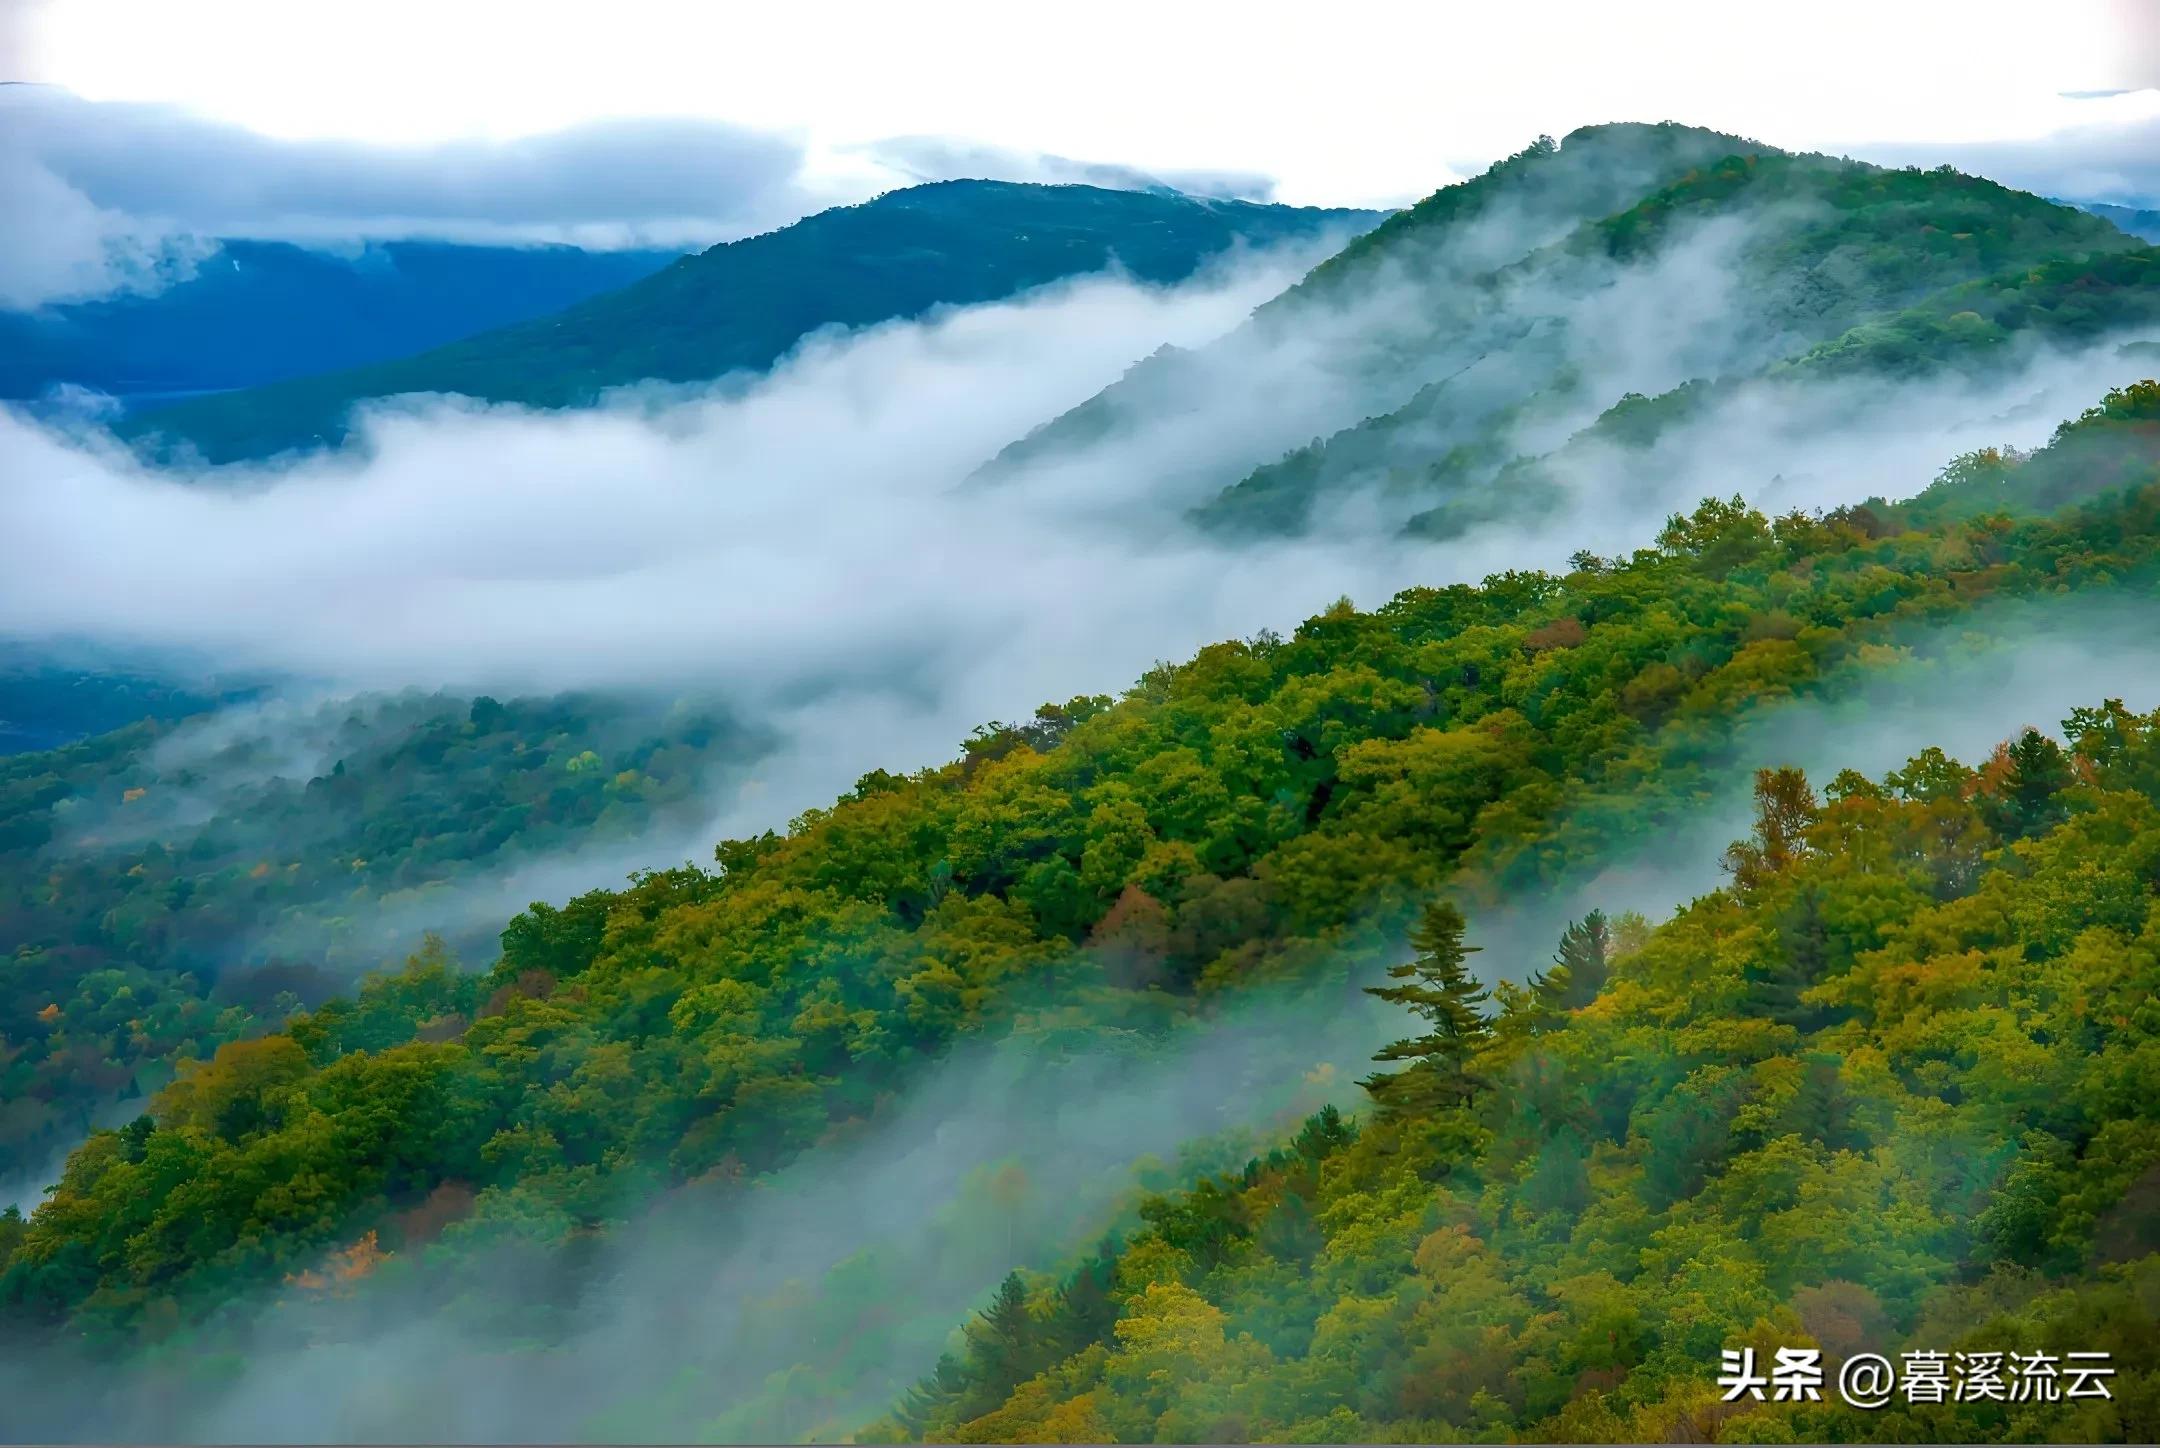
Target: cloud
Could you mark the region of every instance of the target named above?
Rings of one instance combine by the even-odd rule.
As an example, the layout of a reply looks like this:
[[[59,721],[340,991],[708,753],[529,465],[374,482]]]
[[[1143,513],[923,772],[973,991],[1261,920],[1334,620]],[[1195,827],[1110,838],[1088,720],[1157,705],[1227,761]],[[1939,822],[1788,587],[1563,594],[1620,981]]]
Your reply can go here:
[[[2037,194],[2080,202],[2097,201],[2146,208],[2160,206],[2160,114],[2153,89],[2131,89],[2096,95],[2087,102],[2096,110],[2111,109],[2118,114],[2028,139],[1922,145],[1899,143],[1856,148],[1855,154],[1884,164],[1935,166],[1943,163]]]
[[[51,302],[90,298],[123,291],[154,291],[189,274],[209,248],[195,239],[148,228],[123,213],[98,205],[0,132],[0,309],[26,310]]]
[[[1236,562],[1191,539],[1135,540],[1136,511],[1091,500],[1023,495],[993,507],[952,493],[955,480],[1033,422],[1082,400],[1164,339],[1196,344],[1230,327],[1311,261],[1260,255],[1174,291],[1096,277],[1017,301],[810,343],[766,379],[693,393],[632,391],[599,410],[547,415],[437,401],[387,405],[369,423],[360,453],[196,479],[147,469],[94,434],[69,435],[10,412],[0,422],[0,616],[13,636],[198,647],[223,664],[297,675],[352,688],[436,683],[514,693],[576,686],[710,688],[792,729],[793,758],[818,764],[798,780],[768,776],[765,811],[831,794],[837,770],[944,757],[973,724],[1086,688],[1117,689],[1158,657],[1270,622],[1287,625],[1363,570],[1323,549]]]
[[[1202,198],[1272,201],[1277,187],[1274,178],[1255,172],[1180,169],[1154,172],[1117,164],[1081,161],[1052,154],[1023,151],[935,136],[893,137],[845,148],[916,183],[956,179],[983,179],[1054,184],[1078,184],[1129,190],[1169,189]]]
[[[566,243],[595,247],[708,245],[785,224],[837,200],[862,200],[860,189],[836,195],[803,177],[803,145],[791,138],[700,120],[631,120],[589,123],[552,134],[498,142],[456,141],[418,148],[274,139],[165,106],[90,102],[45,86],[0,86],[0,237],[0,306],[19,308],[160,286],[185,271],[185,258],[208,238],[246,237],[334,246],[412,237],[501,244]]]
[[[0,87],[37,79],[38,47],[34,30],[37,12],[48,7],[51,0],[0,0]]]
[[[2106,38],[2103,51],[2110,84],[2127,89],[2160,89],[2160,11],[2146,0],[2108,0],[2101,29]]]

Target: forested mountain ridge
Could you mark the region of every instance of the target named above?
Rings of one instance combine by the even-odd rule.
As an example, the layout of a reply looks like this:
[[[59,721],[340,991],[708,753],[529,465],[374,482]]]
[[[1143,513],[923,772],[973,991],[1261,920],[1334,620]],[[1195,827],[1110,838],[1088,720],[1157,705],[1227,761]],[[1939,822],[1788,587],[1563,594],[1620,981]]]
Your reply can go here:
[[[648,380],[688,384],[770,366],[805,336],[824,327],[858,327],[919,316],[935,307],[991,301],[1114,265],[1149,283],[1175,283],[1237,246],[1262,247],[1350,234],[1377,219],[1377,213],[1198,199],[1174,193],[954,180],[896,190],[857,206],[832,208],[777,230],[685,257],[650,277],[554,314],[492,331],[411,357],[148,412],[124,425],[125,435],[189,443],[210,461],[226,461],[341,439],[350,407],[368,399],[411,393],[447,393],[545,408],[587,404],[608,388]]]
[[[975,474],[980,484],[1059,467],[1123,436],[1172,435],[1182,415],[1227,412],[1243,394],[1269,394],[1276,406],[1239,419],[1240,437],[1172,476],[1157,490],[1166,506],[1185,498],[1192,523],[1231,539],[1291,535],[1374,514],[1414,536],[1441,539],[1512,513],[1527,522],[1566,494],[1570,475],[1603,493],[1613,471],[1673,472],[1670,458],[1646,456],[1655,436],[1624,439],[1636,456],[1609,457],[1597,420],[1634,399],[1751,402],[1720,391],[1775,380],[1779,407],[1849,412],[1884,396],[1862,388],[1833,401],[1833,390],[1873,370],[1888,379],[2001,379],[2055,348],[2090,345],[2103,327],[2133,329],[2160,314],[2148,248],[2098,217],[1947,168],[1894,170],[1828,156],[1789,153],[1722,133],[1666,126],[1597,126],[1538,144],[1378,225],[1227,335],[1196,350],[1161,349],[1100,393],[1006,447]],[[1591,448],[1608,469],[1580,465]]]
[[[1380,957],[1428,897],[1455,881],[1521,891],[1663,828],[1714,778],[1738,710],[1897,667],[1914,634],[1996,599],[2085,591],[2149,597],[2160,548],[2160,385],[2114,393],[2035,456],[1968,458],[1914,502],[1770,519],[1738,503],[1707,503],[1626,559],[1580,558],[1566,577],[1510,572],[1474,586],[1411,590],[1369,614],[1341,604],[1284,639],[1220,645],[1149,675],[1122,700],[1081,699],[981,733],[959,762],[906,777],[874,773],[834,807],[805,814],[788,834],[722,845],[718,871],[673,870],[518,917],[491,972],[459,978],[425,962],[190,1069],[134,1127],[95,1135],[0,1260],[0,1322],[28,1342],[66,1325],[112,1347],[160,1342],[171,1366],[246,1322],[223,1307],[365,1241],[361,1276],[458,1295],[462,1273],[513,1247],[535,1265],[634,1215],[667,1184],[696,1179],[725,1194],[872,1114],[957,1037],[1003,1027],[1020,992],[1050,989],[1060,1001],[1188,1002]],[[1619,839],[1584,833],[1576,807],[1602,797],[1629,802]],[[2029,493],[2069,511],[2011,517],[2000,501]],[[802,1369],[817,1380],[860,1370],[821,1360]]]
[[[24,311],[0,311],[0,398],[29,398],[62,383],[118,395],[160,397],[268,384],[281,379],[391,359],[493,327],[547,313],[640,279],[668,264],[677,253],[651,250],[591,251],[565,246],[493,247],[407,240],[373,244],[346,255],[287,243],[236,239],[215,242],[186,274],[154,291]]]
[[[1619,124],[1585,128],[1567,137],[1564,147],[1545,138],[1464,182],[1445,187],[1359,236],[1280,296],[1262,305],[1240,332],[1192,353],[1166,348],[1101,393],[1010,444],[977,472],[986,481],[1092,441],[1202,384],[1215,354],[1316,327],[1323,338],[1340,330],[1357,353],[1389,356],[1394,363],[1429,367],[1433,339],[1475,299],[1462,290],[1488,273],[1566,236],[1573,228],[1636,201],[1644,191],[1749,144],[1719,133],[1684,126]],[[1402,305],[1366,306],[1364,292],[1384,285],[1390,294],[1406,290],[1414,300]],[[1340,306],[1355,316],[1348,326],[1333,315]]]
[[[1725,156],[1481,280],[1467,342],[1437,355],[1435,378],[1404,403],[1258,468],[1194,511],[1202,525],[1247,534],[1303,531],[1322,502],[1337,504],[1359,489],[1376,493],[1411,532],[1434,537],[1555,496],[1537,487],[1544,455],[1563,448],[1631,396],[1716,388],[1773,376],[1785,390],[1874,371],[1900,379],[2029,357],[2022,344],[2084,338],[2078,326],[2096,319],[2123,329],[2160,316],[2160,280],[2136,242],[2085,214],[1952,171],[1890,171],[1856,162],[1762,151]],[[1718,298],[1715,341],[1630,361],[1625,336],[1610,336],[1596,309],[1616,276],[1669,267]],[[2035,267],[2062,276],[2051,296],[2029,287],[2015,312],[1991,301],[2026,286]],[[2089,287],[2099,273],[2125,293],[2095,306]],[[1938,324],[1919,338],[1920,318],[1957,316],[1966,329]],[[1675,308],[1687,307],[1688,289],[1673,287]]]

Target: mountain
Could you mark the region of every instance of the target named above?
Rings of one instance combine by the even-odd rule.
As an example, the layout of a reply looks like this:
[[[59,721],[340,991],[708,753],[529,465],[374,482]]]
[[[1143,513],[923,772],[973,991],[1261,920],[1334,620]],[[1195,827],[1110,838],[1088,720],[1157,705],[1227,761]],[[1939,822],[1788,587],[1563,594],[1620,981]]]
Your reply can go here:
[[[57,385],[73,384],[118,396],[140,407],[179,395],[245,387],[383,360],[554,310],[644,277],[670,262],[676,253],[649,250],[589,251],[566,246],[498,247],[412,241],[370,244],[350,254],[265,241],[218,241],[188,274],[154,293],[0,314],[0,398],[32,398]]]
[[[1847,382],[1868,369],[1907,379],[1922,371],[1960,372],[2028,354],[2028,343],[2089,341],[2096,326],[2129,327],[2160,317],[2160,289],[2137,241],[2096,216],[1944,168],[1893,170],[1825,156],[1789,154],[1736,137],[1678,126],[1604,126],[1536,145],[1378,226],[1231,334],[1193,353],[1159,352],[1095,397],[1003,450],[974,480],[984,485],[1209,405],[1208,399],[1265,389],[1280,401],[1229,449],[1178,480],[1203,528],[1244,537],[1303,533],[1351,506],[1380,513],[1411,534],[1444,539],[1472,523],[1532,517],[1561,494],[1551,475],[1618,433],[1646,452],[1660,427],[1733,384],[1772,380],[1788,394],[1814,380]]]
[[[2127,233],[2149,242],[2160,243],[2160,211],[2132,208],[2106,203],[2086,202],[2077,203],[2081,208],[2114,224]]]
[[[1054,1278],[1013,1276],[899,1413],[863,1436],[949,1442],[1938,1442],[2149,1441],[2160,1421],[2153,1299],[2160,1284],[2160,1103],[2116,1084],[2160,1067],[2160,1039],[2139,1023],[2160,983],[2160,718],[2099,701],[2065,721],[2063,743],[2032,730],[1971,765],[1933,749],[1879,778],[1762,770],[1753,832],[1733,847],[1733,879],[1661,924],[1594,913],[1568,928],[1551,965],[1444,1018],[1441,985],[1412,985],[1442,1024],[1369,1082],[1376,1107],[1360,1122],[1329,1108],[1238,1169],[1140,1205],[1141,1231]],[[2035,1397],[2028,1358],[2004,1358],[2002,1402],[1956,1390],[1848,1406],[1833,1386],[1839,1364],[1859,1350],[1901,1354],[2102,1354],[2111,1391],[2075,1405]],[[1716,1392],[1720,1344],[1758,1340],[1762,1373],[1793,1342],[1815,1348],[1827,1371],[1819,1393]],[[1460,914],[1437,910],[1426,949],[1398,977],[1460,979]]]
[[[152,718],[171,719],[207,711],[223,703],[239,702],[254,691],[245,682],[199,677],[177,680],[145,658],[74,653],[57,657],[35,647],[0,640],[0,755],[52,749],[86,736],[105,733]]]
[[[413,357],[177,405],[129,418],[123,433],[190,444],[212,461],[226,461],[341,439],[350,407],[369,398],[436,391],[545,408],[586,404],[607,388],[649,379],[686,384],[768,367],[812,331],[917,317],[936,307],[986,302],[1114,265],[1151,284],[1176,283],[1234,247],[1315,241],[1360,230],[1379,214],[1191,198],[1169,192],[954,180],[893,191],[862,205],[830,209],[771,233],[713,247],[631,285],[550,315],[485,333]]]
[[[1628,206],[1647,191],[1749,145],[1735,137],[1686,126],[1623,124],[1586,128],[1557,143],[1547,137],[1464,183],[1444,188],[1356,239],[1281,296],[1257,309],[1247,326],[1196,353],[1167,347],[1136,365],[1125,379],[1008,447],[978,471],[977,482],[989,482],[1188,407],[1212,391],[1266,389],[1272,404],[1245,443],[1252,464],[1270,460],[1325,420],[1398,404],[1460,351],[1460,331],[1482,307],[1485,276],[1569,235],[1578,226]]]

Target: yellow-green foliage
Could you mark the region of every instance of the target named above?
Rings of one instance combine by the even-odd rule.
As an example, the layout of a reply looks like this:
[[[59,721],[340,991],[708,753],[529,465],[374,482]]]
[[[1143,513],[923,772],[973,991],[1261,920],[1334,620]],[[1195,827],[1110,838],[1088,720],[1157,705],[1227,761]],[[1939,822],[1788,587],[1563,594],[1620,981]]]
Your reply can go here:
[[[1039,1441],[1076,1436],[1129,1441],[2153,1441],[2160,1417],[2160,711],[2140,718],[2112,705],[2072,716],[2073,752],[2028,733],[1976,771],[1932,753],[1878,784],[1846,772],[1820,807],[1796,776],[1764,775],[1761,819],[1733,882],[1613,956],[1603,992],[1576,1010],[1552,1010],[1545,985],[1508,990],[1471,1072],[1486,1085],[1469,1102],[1385,1110],[1354,1134],[1336,1124],[1225,1179],[1144,1207],[1150,1226],[1111,1267],[1111,1306],[1094,1341],[1043,1357],[1039,1342],[1070,1343],[1073,1316],[1052,1293],[1017,1341],[971,1333],[968,1354],[914,1394],[891,1429],[968,1441]],[[1950,1403],[1861,1412],[1836,1403],[1726,1405],[1714,1382],[1721,1349],[1806,1345],[1835,1363],[1857,1350],[2109,1351],[2117,1369],[2111,1401]]]

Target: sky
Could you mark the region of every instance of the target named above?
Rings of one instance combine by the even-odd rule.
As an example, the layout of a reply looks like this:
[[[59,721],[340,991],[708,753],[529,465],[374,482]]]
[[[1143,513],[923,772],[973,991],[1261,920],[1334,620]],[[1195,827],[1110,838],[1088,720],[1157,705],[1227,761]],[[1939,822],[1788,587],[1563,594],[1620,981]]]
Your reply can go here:
[[[404,0],[294,5],[274,0],[0,0],[0,69],[98,101],[166,103],[276,139],[408,147],[514,140],[625,118],[712,122],[780,136],[801,147],[812,183],[844,190],[879,174],[865,152],[895,138],[931,137],[1163,171],[1226,172],[1272,178],[1280,199],[1333,205],[1406,202],[1545,133],[1615,119],[1678,119],[1806,149],[1977,148],[2151,122],[2159,113],[2160,7],[2141,0],[1819,1],[1801,9],[1686,0],[1631,5],[1553,0],[1533,8],[1479,4],[1098,3],[1083,10],[981,3],[733,6],[641,0],[582,3]]]

